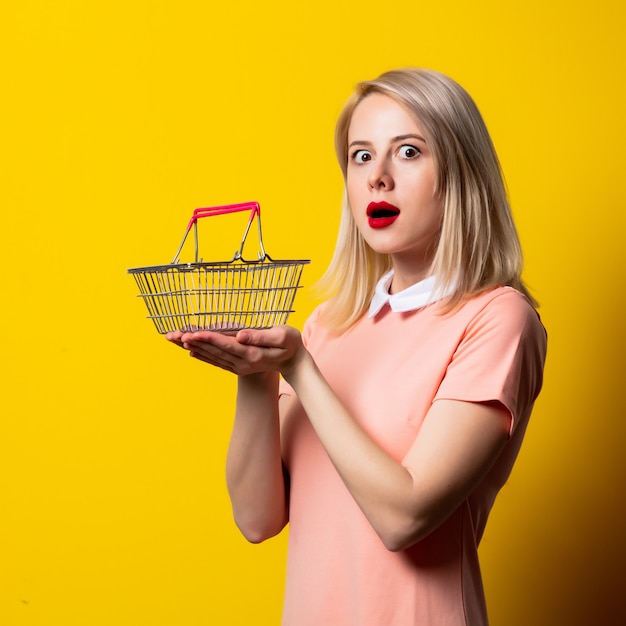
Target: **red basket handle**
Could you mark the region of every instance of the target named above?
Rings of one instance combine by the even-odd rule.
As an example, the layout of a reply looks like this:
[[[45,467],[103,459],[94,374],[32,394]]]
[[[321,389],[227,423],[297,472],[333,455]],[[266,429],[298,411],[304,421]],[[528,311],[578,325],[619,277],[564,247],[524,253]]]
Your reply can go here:
[[[267,256],[263,245],[260,216],[260,206],[258,202],[247,202],[235,204],[199,208],[195,209],[188,225],[182,241],[171,264],[177,264],[183,247],[190,230],[194,227],[195,241],[195,262],[198,262],[198,242],[197,221],[201,218],[227,214],[246,211],[250,211],[250,216],[239,249],[234,255],[233,260],[242,259],[243,249],[252,223],[255,217],[257,218],[259,242],[260,251],[258,260],[264,260]]]
[[[236,204],[226,205],[212,207],[198,208],[194,210],[193,215],[187,227],[187,233],[199,218],[245,211],[250,209],[250,221],[252,221],[255,216],[260,217],[260,206],[258,202],[248,202]]]

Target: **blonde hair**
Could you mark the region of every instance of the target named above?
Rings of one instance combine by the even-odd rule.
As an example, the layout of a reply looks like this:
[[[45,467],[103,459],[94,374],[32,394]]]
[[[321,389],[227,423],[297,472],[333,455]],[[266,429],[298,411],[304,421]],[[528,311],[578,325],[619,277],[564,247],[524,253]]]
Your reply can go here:
[[[436,171],[436,193],[442,200],[443,214],[441,228],[431,268],[440,290],[452,289],[444,310],[449,311],[474,295],[498,285],[508,285],[522,292],[533,305],[537,305],[520,278],[523,264],[520,242],[511,213],[499,160],[483,119],[474,101],[462,87],[450,78],[432,70],[409,68],[386,72],[375,80],[360,82],[338,118],[335,134],[335,150],[345,181],[348,161],[348,131],[354,110],[361,101],[373,92],[388,95],[406,107],[419,122],[433,155]],[[334,256],[317,286],[330,298],[321,319],[329,327],[339,330],[347,329],[364,314],[368,307],[378,279],[392,267],[390,257],[375,252],[364,240],[354,223],[347,196],[344,192],[341,221]]]

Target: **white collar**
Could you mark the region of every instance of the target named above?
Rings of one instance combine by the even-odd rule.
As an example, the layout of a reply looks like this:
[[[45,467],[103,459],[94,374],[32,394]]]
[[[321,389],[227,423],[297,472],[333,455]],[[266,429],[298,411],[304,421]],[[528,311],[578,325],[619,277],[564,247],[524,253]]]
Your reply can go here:
[[[454,285],[443,291],[435,289],[436,277],[431,276],[395,294],[389,294],[389,288],[393,275],[393,269],[381,277],[376,287],[369,309],[368,317],[372,318],[388,303],[393,312],[405,312],[419,309],[451,294],[454,289]]]

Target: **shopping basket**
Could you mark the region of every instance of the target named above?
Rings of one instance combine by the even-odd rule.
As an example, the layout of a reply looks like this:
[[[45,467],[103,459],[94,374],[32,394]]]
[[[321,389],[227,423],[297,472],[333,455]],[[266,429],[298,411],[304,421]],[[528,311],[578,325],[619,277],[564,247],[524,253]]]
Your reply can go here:
[[[134,277],[148,312],[148,319],[152,320],[160,335],[175,330],[195,330],[234,331],[245,328],[265,328],[286,323],[293,306],[304,266],[310,260],[274,260],[265,252],[261,229],[260,207],[257,201],[237,204],[196,209],[188,225],[181,243],[171,263],[166,265],[132,268],[127,271]],[[238,250],[231,261],[205,262],[199,258],[198,219],[250,210],[250,216]],[[256,217],[258,231],[259,249],[256,260],[243,259],[244,246],[252,224]],[[180,263],[179,259],[189,232],[194,228],[195,262]]]

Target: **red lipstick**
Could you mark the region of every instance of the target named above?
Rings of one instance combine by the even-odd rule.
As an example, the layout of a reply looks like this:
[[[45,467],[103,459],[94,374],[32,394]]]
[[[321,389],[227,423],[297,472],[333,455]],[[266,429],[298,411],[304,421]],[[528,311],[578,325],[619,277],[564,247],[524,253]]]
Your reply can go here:
[[[392,204],[385,202],[371,202],[367,208],[368,223],[371,228],[384,228],[392,224],[398,217],[400,213],[400,210]]]

